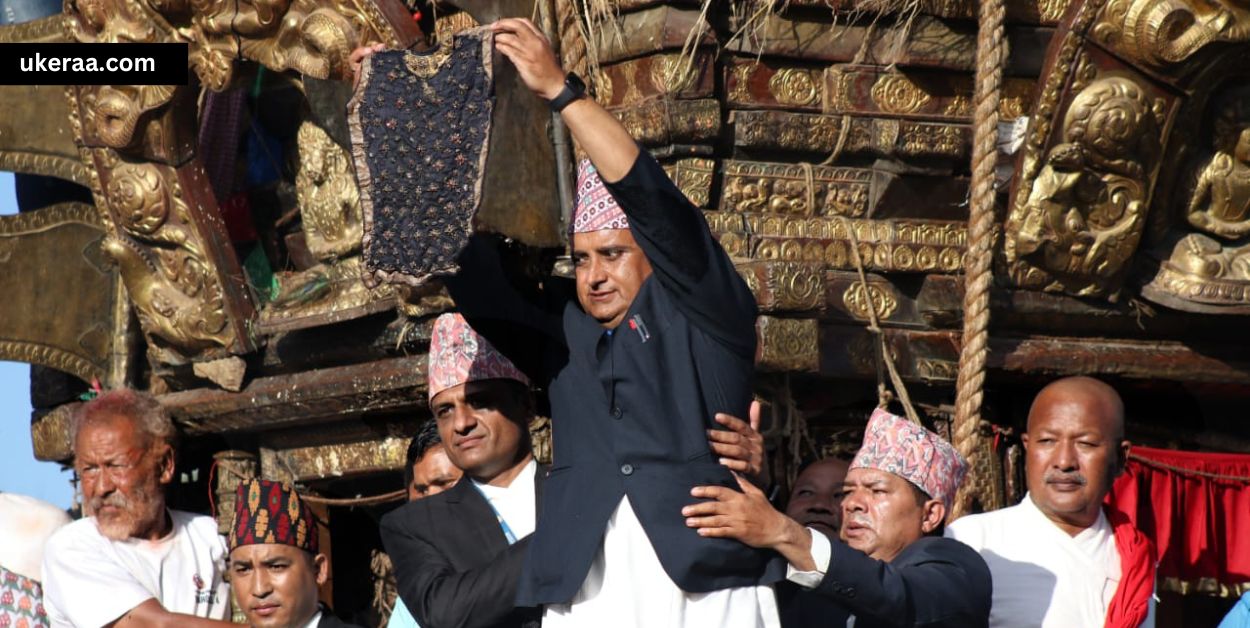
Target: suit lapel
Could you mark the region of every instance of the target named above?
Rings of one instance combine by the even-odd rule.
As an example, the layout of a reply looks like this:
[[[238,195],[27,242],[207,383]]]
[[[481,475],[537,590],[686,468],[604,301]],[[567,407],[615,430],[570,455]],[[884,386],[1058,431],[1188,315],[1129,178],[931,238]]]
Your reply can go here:
[[[551,466],[539,464],[534,474],[535,493],[536,519],[541,516],[542,508],[542,499],[546,478]]]
[[[489,504],[469,478],[465,477],[446,493],[448,498],[442,502],[444,519],[449,525],[445,531],[451,538],[456,553],[464,555],[468,564],[480,564],[490,559],[506,548],[508,544],[493,510]]]

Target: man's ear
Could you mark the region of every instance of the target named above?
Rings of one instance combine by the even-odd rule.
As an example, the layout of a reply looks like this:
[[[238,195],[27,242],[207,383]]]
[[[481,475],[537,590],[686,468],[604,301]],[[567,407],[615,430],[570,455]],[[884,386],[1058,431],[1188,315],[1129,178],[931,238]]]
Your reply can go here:
[[[1113,477],[1118,477],[1126,468],[1129,452],[1131,448],[1131,442],[1125,438],[1117,444],[1116,455],[1116,466],[1114,470]]]
[[[329,560],[325,554],[319,553],[313,557],[313,564],[316,575],[316,582],[318,586],[323,586],[328,579],[329,573]]]
[[[922,532],[927,535],[937,529],[944,521],[947,514],[945,504],[941,500],[931,499],[925,502],[923,506],[923,518],[921,524]]]
[[[176,464],[175,454],[173,448],[167,444],[162,443],[154,453],[157,456],[156,467],[158,471],[158,477],[160,485],[167,485],[171,483],[174,476]]]

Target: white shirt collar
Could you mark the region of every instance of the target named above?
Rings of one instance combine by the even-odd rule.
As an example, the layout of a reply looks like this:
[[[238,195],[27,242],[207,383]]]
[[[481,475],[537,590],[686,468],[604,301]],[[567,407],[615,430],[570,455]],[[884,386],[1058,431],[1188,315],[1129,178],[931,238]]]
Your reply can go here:
[[[492,501],[512,493],[518,489],[527,489],[532,493],[534,479],[537,467],[536,461],[532,458],[513,479],[509,486],[501,487],[483,483],[475,479],[471,480],[487,499]]]
[[[304,628],[316,628],[320,621],[322,616],[322,612],[319,607],[318,610],[310,619],[304,626]]]
[[[1085,541],[1091,537],[1095,537],[1111,533],[1110,527],[1102,508],[1099,509],[1098,517],[1094,524],[1084,529],[1075,536],[1069,534],[1061,528],[1041,511],[1032,498],[1031,493],[1026,493],[1025,499],[1020,503],[1030,515],[1048,524],[1065,537],[1081,542]]]

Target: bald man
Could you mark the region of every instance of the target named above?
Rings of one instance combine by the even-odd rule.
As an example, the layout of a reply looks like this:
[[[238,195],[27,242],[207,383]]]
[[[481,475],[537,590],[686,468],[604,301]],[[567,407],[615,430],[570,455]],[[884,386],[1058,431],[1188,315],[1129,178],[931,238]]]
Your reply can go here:
[[[993,512],[961,518],[947,527],[946,535],[968,544],[982,554],[993,576],[993,602],[989,626],[1042,627],[1101,626],[1123,628],[1153,625],[1154,558],[1149,542],[1120,513],[1104,508],[1104,499],[1117,475],[1123,470],[1130,444],[1124,437],[1124,408],[1120,396],[1109,385],[1088,377],[1069,377],[1052,382],[1037,395],[1029,411],[1027,433],[1021,436],[1026,450],[1027,495],[1019,505]]]

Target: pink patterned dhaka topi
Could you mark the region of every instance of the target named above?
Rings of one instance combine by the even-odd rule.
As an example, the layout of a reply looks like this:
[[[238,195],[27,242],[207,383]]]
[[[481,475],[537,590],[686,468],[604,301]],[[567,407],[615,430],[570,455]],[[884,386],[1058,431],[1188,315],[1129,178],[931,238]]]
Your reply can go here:
[[[579,165],[577,188],[571,233],[584,233],[612,229],[629,229],[629,224],[627,218],[589,160],[582,160]]]
[[[428,385],[430,399],[444,390],[468,382],[491,379],[512,379],[528,386],[531,382],[508,358],[501,353],[485,338],[472,329],[464,318],[459,313],[447,313],[438,317],[434,323],[429,352]]]
[[[905,419],[878,408],[873,412],[866,429],[863,444],[849,468],[869,468],[882,470],[899,476],[916,485],[931,497],[942,501],[949,511],[955,493],[967,471],[967,463],[951,444],[938,435]]]

